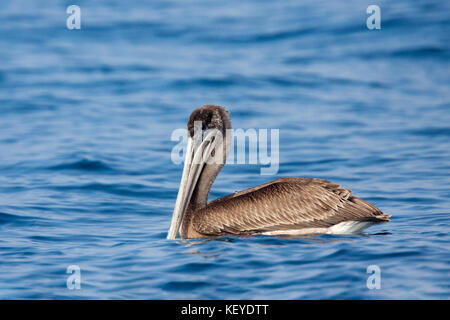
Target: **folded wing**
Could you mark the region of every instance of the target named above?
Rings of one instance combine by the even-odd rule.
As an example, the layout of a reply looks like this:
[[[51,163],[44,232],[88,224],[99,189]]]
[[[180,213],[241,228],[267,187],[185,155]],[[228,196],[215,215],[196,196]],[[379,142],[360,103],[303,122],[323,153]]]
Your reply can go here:
[[[308,178],[282,178],[260,186],[232,194],[228,196],[212,201],[205,207],[197,211],[192,219],[193,228],[198,232],[205,235],[241,234],[251,234],[274,231],[313,228],[326,228],[345,221],[372,221],[376,223],[388,222],[389,215],[385,215],[375,206],[363,200],[352,195],[351,191],[325,180]]]

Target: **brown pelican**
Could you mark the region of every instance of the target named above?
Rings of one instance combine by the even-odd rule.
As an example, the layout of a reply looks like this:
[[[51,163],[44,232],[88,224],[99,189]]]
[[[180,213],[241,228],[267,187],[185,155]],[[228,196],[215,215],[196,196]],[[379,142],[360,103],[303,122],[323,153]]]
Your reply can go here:
[[[390,215],[384,214],[375,206],[353,195],[351,191],[325,180],[309,178],[281,178],[274,181],[226,196],[207,203],[209,191],[216,177],[224,165],[231,141],[229,131],[231,127],[228,113],[222,106],[206,105],[193,110],[187,125],[188,140],[181,182],[167,238],[176,239],[178,232],[183,239],[198,238],[206,238],[230,235],[297,235],[327,233],[332,234],[343,234],[356,233],[375,223],[388,222]]]

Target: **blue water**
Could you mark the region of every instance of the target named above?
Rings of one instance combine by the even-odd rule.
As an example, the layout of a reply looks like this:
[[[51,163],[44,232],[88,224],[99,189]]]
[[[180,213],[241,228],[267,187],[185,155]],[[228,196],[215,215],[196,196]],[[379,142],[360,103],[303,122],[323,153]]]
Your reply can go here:
[[[0,1],[0,298],[63,299],[95,298],[156,299],[446,299],[450,298],[450,218],[450,65],[450,5],[448,1],[234,1],[85,1]],[[233,128],[280,128],[280,169],[275,176],[262,176],[258,165],[226,165],[212,188],[211,199],[284,176],[318,177],[339,183],[393,216],[389,223],[369,228],[363,236],[322,236],[298,239],[263,237],[177,242],[165,239],[183,167],[171,162],[171,150],[177,143],[169,139],[174,129],[183,128],[192,109],[209,103],[224,105],[230,111]],[[381,30],[366,29],[366,9],[370,3],[381,6]],[[81,6],[81,30],[66,29],[66,8],[73,3]],[[68,290],[66,283],[70,264],[81,268],[81,290]],[[369,265],[377,265],[381,271],[381,290],[366,287]]]

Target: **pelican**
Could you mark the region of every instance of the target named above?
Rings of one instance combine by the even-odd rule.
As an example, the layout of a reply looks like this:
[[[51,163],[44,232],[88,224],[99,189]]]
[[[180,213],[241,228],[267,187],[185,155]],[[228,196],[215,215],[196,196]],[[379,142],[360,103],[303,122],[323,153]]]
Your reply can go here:
[[[228,113],[224,107],[213,105],[204,105],[194,110],[190,116],[187,125],[188,138],[183,171],[180,185],[168,233],[167,239],[176,239],[179,233],[181,239],[212,238],[230,235],[285,235],[289,236],[319,234],[350,234],[359,233],[370,225],[389,221],[390,215],[385,214],[372,204],[352,195],[352,191],[325,180],[313,178],[282,178],[208,202],[208,195],[215,179],[225,163],[231,140],[230,133],[231,125]]]

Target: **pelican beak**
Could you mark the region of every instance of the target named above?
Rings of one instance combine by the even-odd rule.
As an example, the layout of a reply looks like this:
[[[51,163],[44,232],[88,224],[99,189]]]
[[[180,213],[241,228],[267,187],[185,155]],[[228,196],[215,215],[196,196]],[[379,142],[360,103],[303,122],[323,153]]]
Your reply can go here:
[[[194,134],[194,137],[190,137],[188,133],[188,141],[186,151],[185,161],[182,176],[178,193],[167,237],[167,239],[176,239],[177,235],[179,231],[184,217],[203,168],[210,158],[213,151],[220,140],[218,136],[222,133],[216,129],[209,129],[203,134],[204,138],[203,140],[202,134]]]

